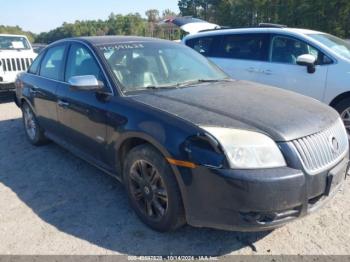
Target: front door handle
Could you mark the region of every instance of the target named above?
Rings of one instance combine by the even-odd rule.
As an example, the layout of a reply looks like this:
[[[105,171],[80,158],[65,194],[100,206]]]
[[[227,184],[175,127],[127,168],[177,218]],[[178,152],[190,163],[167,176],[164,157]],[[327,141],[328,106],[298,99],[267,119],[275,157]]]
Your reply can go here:
[[[58,102],[58,106],[65,108],[69,106],[70,104],[67,102],[60,100]]]

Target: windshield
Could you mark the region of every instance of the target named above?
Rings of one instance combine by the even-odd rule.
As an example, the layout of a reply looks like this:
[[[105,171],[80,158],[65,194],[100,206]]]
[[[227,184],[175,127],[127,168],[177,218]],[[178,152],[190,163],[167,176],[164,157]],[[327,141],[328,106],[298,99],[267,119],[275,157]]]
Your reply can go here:
[[[326,34],[309,34],[310,37],[318,41],[334,51],[334,52],[343,57],[350,59],[350,42],[346,42],[346,41],[332,35]]]
[[[174,43],[136,42],[131,43],[123,43],[99,47],[115,76],[122,85],[123,92],[128,92],[151,89],[179,87],[201,82],[212,81],[221,81],[229,77],[204,57],[191,49],[183,45]]]
[[[30,46],[26,38],[25,37],[15,36],[0,36],[0,50],[13,50],[30,49]]]

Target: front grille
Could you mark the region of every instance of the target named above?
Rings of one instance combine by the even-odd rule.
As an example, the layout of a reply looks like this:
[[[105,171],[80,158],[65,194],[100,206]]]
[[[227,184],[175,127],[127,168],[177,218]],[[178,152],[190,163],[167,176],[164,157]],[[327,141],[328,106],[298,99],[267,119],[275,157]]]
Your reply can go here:
[[[1,59],[1,63],[3,67],[3,71],[7,72],[18,71],[26,71],[33,61],[33,59],[31,58],[8,58],[6,59]]]
[[[300,159],[306,171],[310,174],[315,174],[325,170],[331,167],[343,158],[347,151],[349,146],[347,133],[343,124],[342,120],[339,118],[332,126],[325,130],[321,132],[292,141],[292,142],[298,153]]]

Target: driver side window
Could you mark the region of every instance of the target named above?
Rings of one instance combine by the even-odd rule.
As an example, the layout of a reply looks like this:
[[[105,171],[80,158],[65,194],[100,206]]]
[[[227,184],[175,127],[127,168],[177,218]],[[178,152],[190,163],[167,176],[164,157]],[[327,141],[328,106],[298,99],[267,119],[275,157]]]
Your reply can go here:
[[[103,74],[98,64],[95,59],[87,48],[79,44],[72,44],[69,51],[67,62],[65,77],[65,81],[68,82],[70,78],[74,76],[93,75],[100,81],[104,82]]]

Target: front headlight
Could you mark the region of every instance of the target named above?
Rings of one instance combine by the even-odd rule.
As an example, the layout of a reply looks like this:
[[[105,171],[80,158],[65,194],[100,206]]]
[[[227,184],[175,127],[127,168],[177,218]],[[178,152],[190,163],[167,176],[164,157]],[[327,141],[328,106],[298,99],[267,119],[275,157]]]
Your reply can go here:
[[[286,166],[286,163],[282,154],[275,142],[272,139],[265,135],[260,133],[244,130],[226,128],[201,126],[203,129],[216,138],[223,148],[228,159],[231,168],[236,169],[248,169],[269,168]]]

